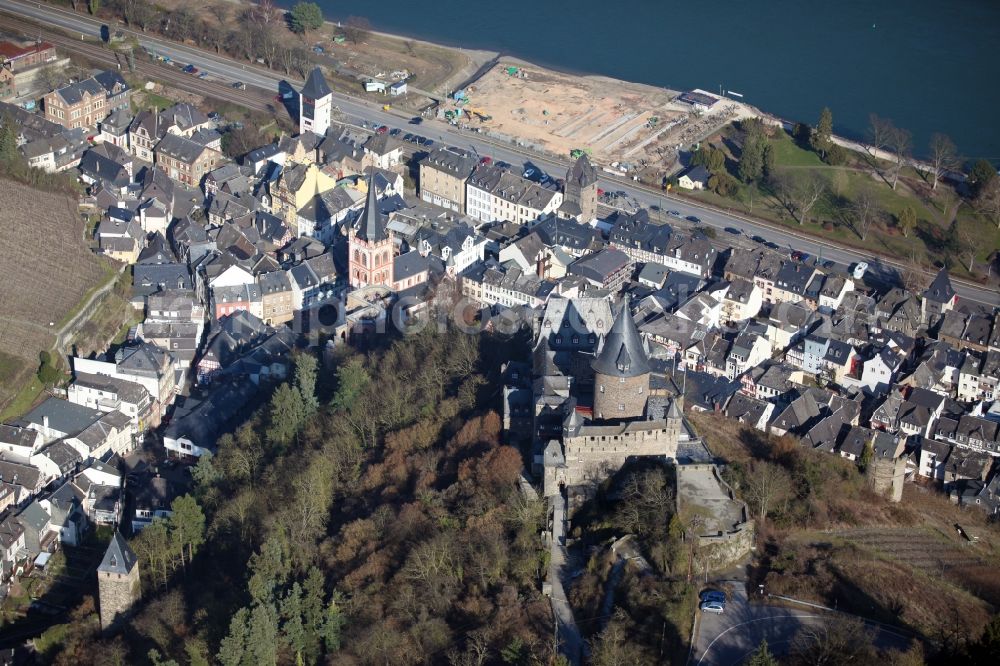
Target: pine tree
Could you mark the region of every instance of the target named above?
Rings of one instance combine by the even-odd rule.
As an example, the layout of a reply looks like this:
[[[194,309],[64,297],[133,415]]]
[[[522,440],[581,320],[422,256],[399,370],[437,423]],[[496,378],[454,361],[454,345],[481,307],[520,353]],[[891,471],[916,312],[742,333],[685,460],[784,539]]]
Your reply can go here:
[[[762,639],[762,640],[757,650],[753,653],[746,663],[746,666],[778,666],[778,662],[770,653],[766,640]]]
[[[241,608],[234,615],[230,623],[229,634],[222,640],[217,657],[222,666],[240,666],[244,661],[247,649],[248,628],[250,613],[247,608]]]
[[[172,538],[181,552],[181,559],[184,564],[184,550],[187,550],[187,562],[192,561],[195,554],[205,540],[205,515],[195,499],[192,495],[187,494],[176,499],[171,505],[170,529]]]
[[[251,612],[246,642],[246,650],[252,658],[251,662],[257,666],[274,666],[277,662],[277,619],[276,614],[272,606],[268,604],[258,604]]]
[[[332,595],[326,611],[326,615],[322,629],[321,636],[327,651],[331,653],[339,651],[341,644],[341,636],[343,627],[346,622],[346,618],[344,617],[339,605],[340,597],[336,590]]]
[[[276,389],[271,400],[269,414],[270,426],[267,431],[267,438],[272,444],[283,445],[288,444],[296,434],[305,417],[305,409],[301,393],[285,382]]]
[[[316,386],[318,370],[318,365],[316,357],[307,353],[302,353],[295,360],[295,385],[302,399],[303,410],[306,417],[315,412],[319,405],[316,393]]]
[[[858,462],[859,467],[863,474],[865,473],[871,465],[874,458],[874,451],[872,443],[870,441],[865,443],[864,448]]]
[[[313,566],[309,571],[303,587],[303,593],[301,603],[301,609],[305,634],[305,656],[309,662],[314,662],[318,659],[327,624],[327,614],[324,608],[324,576],[317,567]]]
[[[282,622],[281,631],[289,650],[295,655],[297,660],[301,660],[306,644],[306,634],[302,619],[302,589],[297,581],[288,592],[281,603],[280,614]]]
[[[832,139],[833,124],[832,113],[829,108],[824,107],[821,112],[818,124],[811,136],[811,141],[813,149],[825,159],[827,150],[829,149]]]

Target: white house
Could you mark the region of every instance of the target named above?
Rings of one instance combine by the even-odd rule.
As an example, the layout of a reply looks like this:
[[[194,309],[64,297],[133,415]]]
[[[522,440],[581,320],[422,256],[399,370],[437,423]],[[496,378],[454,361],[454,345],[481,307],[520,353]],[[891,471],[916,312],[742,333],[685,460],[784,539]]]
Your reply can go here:
[[[703,166],[695,166],[683,173],[678,179],[678,185],[684,189],[693,190],[704,190],[707,186],[710,175],[707,169]]]

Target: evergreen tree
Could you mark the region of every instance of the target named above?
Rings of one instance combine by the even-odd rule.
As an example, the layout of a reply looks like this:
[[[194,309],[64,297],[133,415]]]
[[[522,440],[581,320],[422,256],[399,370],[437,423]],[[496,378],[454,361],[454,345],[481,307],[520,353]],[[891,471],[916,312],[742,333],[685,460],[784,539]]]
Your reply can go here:
[[[241,666],[246,656],[250,613],[247,608],[241,608],[234,615],[230,623],[229,634],[222,640],[217,657],[222,666]]]
[[[182,563],[185,561],[183,550],[187,550],[187,562],[192,561],[195,554],[204,542],[205,538],[205,515],[195,499],[189,493],[174,500],[171,505],[170,529],[172,539],[180,550]]]
[[[303,353],[296,358],[295,365],[295,386],[301,396],[305,418],[312,415],[319,405],[316,393],[316,386],[318,370],[318,363],[316,357],[311,354]]]
[[[910,206],[905,206],[897,218],[898,225],[904,237],[908,236],[916,226],[917,222],[916,211]]]
[[[191,468],[191,474],[193,479],[198,487],[203,490],[214,484],[217,480],[221,478],[221,472],[217,469],[213,463],[214,456],[210,451],[206,451],[200,456],[196,465]]]
[[[0,121],[0,162],[4,165],[10,164],[16,160],[18,156],[17,150],[18,130],[13,118],[6,112]]]
[[[285,382],[275,390],[270,403],[269,418],[270,426],[267,431],[267,438],[272,444],[284,445],[288,444],[296,434],[306,415],[301,393]]]
[[[251,597],[259,604],[273,605],[276,601],[277,593],[285,584],[291,571],[291,558],[289,546],[285,533],[283,529],[276,529],[264,543],[259,551],[251,556],[248,563],[248,568],[251,573],[248,584]]]
[[[301,607],[305,637],[305,655],[307,661],[314,662],[318,659],[322,641],[324,640],[327,626],[327,614],[324,605],[324,576],[317,567],[312,566],[308,573],[303,588]]]
[[[276,614],[272,606],[268,604],[258,604],[251,612],[246,642],[246,651],[252,657],[251,662],[256,666],[274,666],[277,662],[277,619]]]
[[[292,8],[289,14],[289,25],[292,32],[302,35],[308,30],[312,30],[319,29],[323,24],[323,17],[321,9],[316,3],[308,2],[298,2]]]
[[[749,659],[746,663],[746,666],[778,666],[778,662],[770,653],[766,640],[762,639],[762,640],[758,648]]]
[[[331,653],[340,651],[342,630],[346,620],[339,606],[340,597],[336,591],[332,595],[326,611],[326,616],[322,628],[321,637],[326,650]]]
[[[765,147],[763,159],[763,174],[764,178],[769,180],[773,178],[776,174],[775,154],[772,146],[769,142]]]
[[[862,473],[866,473],[871,465],[874,458],[874,451],[872,443],[870,441],[865,443],[863,451],[858,462],[859,467]]]
[[[973,164],[968,175],[967,181],[970,187],[971,194],[973,198],[978,197],[981,192],[985,190],[994,179],[998,177],[997,170],[990,162],[984,159],[978,159]]]
[[[818,124],[816,128],[811,135],[811,143],[813,150],[821,155],[824,159],[832,141],[832,114],[829,108],[824,107],[821,112]]]
[[[738,166],[738,175],[741,180],[746,183],[756,182],[761,179],[764,173],[764,157],[767,147],[766,140],[762,137],[748,136],[744,143],[743,149]]]
[[[285,642],[291,652],[295,655],[297,660],[301,660],[306,643],[306,634],[302,619],[302,589],[297,581],[288,592],[281,603],[280,612],[282,623],[281,631]]]

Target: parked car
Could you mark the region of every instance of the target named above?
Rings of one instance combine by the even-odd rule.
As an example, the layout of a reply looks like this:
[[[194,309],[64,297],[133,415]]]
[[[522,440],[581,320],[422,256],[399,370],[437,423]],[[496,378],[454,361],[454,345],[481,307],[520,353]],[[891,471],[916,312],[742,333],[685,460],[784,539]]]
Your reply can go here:
[[[686,220],[695,224],[697,224],[701,223],[701,221],[698,217],[691,215],[685,217]]]
[[[417,125],[421,124],[423,120],[421,117],[417,116],[418,117],[413,117],[409,120],[409,124],[416,125]]]
[[[757,243],[766,244],[767,240],[762,237],[758,235],[756,235],[751,237],[751,240]]]
[[[208,77],[208,73],[203,71],[198,74],[198,78],[202,79],[206,79]]]
[[[726,596],[724,592],[712,589],[706,589],[700,595],[700,600],[703,602],[712,602],[712,601],[725,604],[726,600]]]
[[[679,218],[681,217],[681,213],[679,211],[675,210],[669,210],[668,212],[667,210],[667,214],[673,217]]]
[[[710,613],[723,614],[725,607],[724,603],[716,601],[704,601],[699,605],[699,609],[704,613],[706,612]]]
[[[399,128],[395,128],[389,131],[389,135],[394,137],[398,137],[402,132]]]
[[[799,251],[793,251],[791,254],[791,258],[796,261],[805,262],[809,259],[810,255],[806,253]]]
[[[231,84],[232,88],[241,90],[245,90],[247,85],[243,82],[236,81]]]
[[[727,227],[723,230],[728,233],[735,235],[741,235],[742,231],[740,229],[733,227]]]
[[[426,147],[430,147],[434,145],[434,141],[430,139],[425,139],[423,145]]]
[[[375,130],[377,134],[384,134],[388,132],[388,127],[384,125],[378,126]]]
[[[868,263],[864,262],[858,262],[854,267],[852,272],[854,279],[861,280],[864,276],[869,268]]]
[[[198,70],[194,65],[188,64],[183,68],[183,72],[193,74],[198,72]]]
[[[220,119],[220,115],[218,112],[213,111],[209,113],[208,112],[208,117],[210,120],[217,121]]]
[[[484,156],[480,158],[480,164],[488,166],[488,165],[492,164],[493,160],[493,158],[488,156]],[[601,193],[599,189],[598,193],[599,197]]]

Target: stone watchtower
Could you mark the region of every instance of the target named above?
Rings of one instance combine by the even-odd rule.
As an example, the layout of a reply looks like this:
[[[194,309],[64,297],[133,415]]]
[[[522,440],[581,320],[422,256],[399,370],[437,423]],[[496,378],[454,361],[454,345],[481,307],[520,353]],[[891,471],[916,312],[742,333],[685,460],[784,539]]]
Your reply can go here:
[[[116,530],[97,572],[99,587],[99,611],[102,630],[107,631],[116,627],[130,612],[134,604],[141,596],[140,574],[137,557],[120,533]]]
[[[311,71],[299,96],[299,108],[300,134],[311,132],[320,136],[324,136],[331,125],[332,99],[332,92],[318,66]]]
[[[588,157],[584,152],[568,170],[565,183],[565,202],[578,205],[580,212],[580,221],[588,223],[597,218],[597,192],[598,174],[596,169],[590,161]]]
[[[393,283],[394,246],[392,231],[387,229],[386,221],[380,209],[373,179],[368,181],[368,191],[366,204],[358,223],[348,230],[349,252],[349,282],[351,287],[358,288],[369,285],[383,285],[391,287]]]
[[[615,321],[591,365],[594,371],[594,400],[593,415],[595,420],[613,420],[638,418],[644,416],[649,390],[650,368],[647,351],[632,317],[627,296]]]

